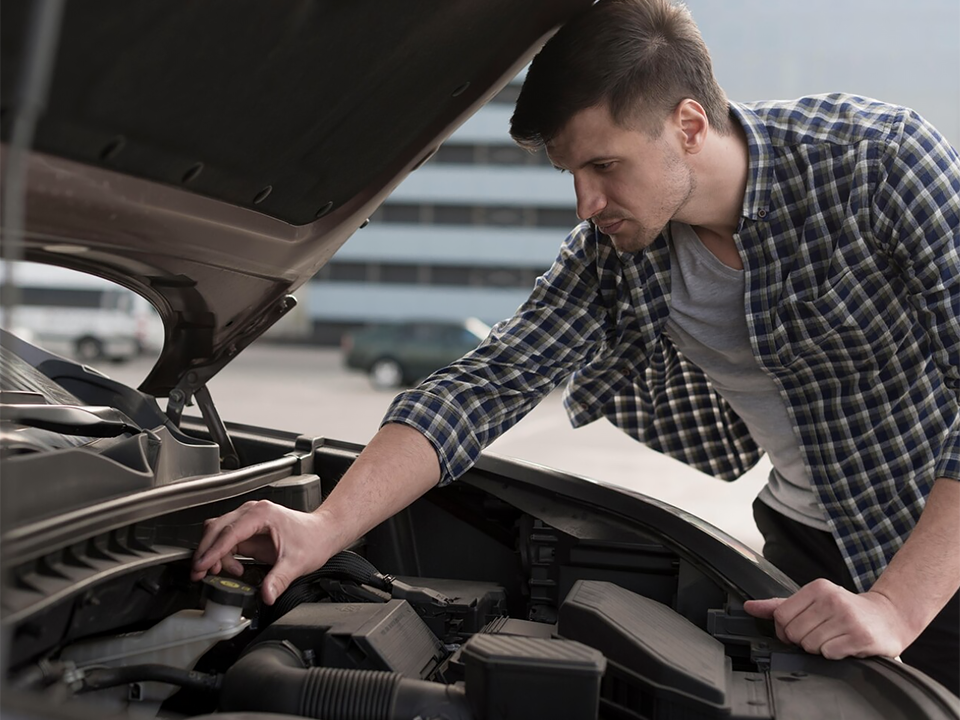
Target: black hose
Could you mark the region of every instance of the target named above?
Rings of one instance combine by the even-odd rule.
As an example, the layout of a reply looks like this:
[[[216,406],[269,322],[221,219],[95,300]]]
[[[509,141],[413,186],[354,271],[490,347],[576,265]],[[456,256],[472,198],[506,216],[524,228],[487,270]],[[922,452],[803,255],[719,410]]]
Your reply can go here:
[[[28,667],[10,676],[9,681],[10,686],[19,689],[36,689],[51,685],[62,678],[66,667],[62,662],[43,659],[36,664]]]
[[[305,578],[330,577],[352,580],[358,583],[366,585],[389,592],[390,586],[388,578],[380,573],[370,562],[361,556],[351,551],[341,551],[329,559],[325,565]]]
[[[469,720],[473,717],[467,705],[464,691],[459,687],[406,678],[397,673],[362,670],[308,667],[298,651],[287,642],[265,642],[256,646],[236,663],[225,675],[220,701],[220,710],[226,712],[271,712],[327,720],[408,720],[415,717],[442,717],[452,720]]]
[[[299,712],[315,718],[351,720],[368,720],[390,718],[402,677],[396,673],[379,671],[332,668],[313,668],[305,672],[300,683],[301,691]]]
[[[84,670],[83,683],[80,693],[89,692],[137,682],[157,682],[175,685],[182,688],[211,692],[219,690],[222,678],[218,675],[211,675],[160,664],[141,664],[137,665],[110,667],[95,667]]]
[[[317,583],[321,580],[331,578],[351,581],[361,585],[366,585],[384,591],[390,591],[390,582],[387,576],[383,575],[366,559],[350,551],[341,551],[330,558],[324,566],[295,580],[277,600],[273,606],[262,606],[260,613],[261,621],[263,626],[269,625],[304,602],[316,602],[328,596],[326,590]]]
[[[67,671],[73,669],[72,663],[42,660],[37,664],[18,673],[10,678],[10,685],[15,688],[36,690],[52,686],[58,694],[81,694],[139,682],[157,682],[205,692],[216,692],[221,689],[222,675],[212,675],[161,664],[143,664],[117,667],[97,666],[82,668],[78,674],[80,681],[79,688],[62,684]]]
[[[261,627],[267,626],[305,602],[319,602],[326,594],[314,586],[314,581],[307,581],[301,578],[292,583],[285,592],[280,595],[272,606],[264,604],[261,605],[259,615]]]

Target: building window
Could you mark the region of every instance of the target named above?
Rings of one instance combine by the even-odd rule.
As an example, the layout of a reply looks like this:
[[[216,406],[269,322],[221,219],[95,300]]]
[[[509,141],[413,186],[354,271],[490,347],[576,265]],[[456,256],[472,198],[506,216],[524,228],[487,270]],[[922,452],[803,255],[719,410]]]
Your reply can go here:
[[[505,287],[517,287],[522,285],[522,271],[513,269],[503,268],[477,268],[476,276],[477,284],[482,286]]]
[[[458,144],[443,144],[429,162],[440,164],[519,166],[541,166],[548,167],[552,165],[543,150],[532,153],[516,145],[507,143],[499,144],[472,144],[468,145]]]
[[[419,265],[400,265],[380,264],[380,282],[384,283],[401,284],[417,284],[419,277]]]
[[[570,229],[579,223],[574,210],[565,208],[536,208],[504,206],[385,204],[373,215],[372,222],[473,226],[523,227],[538,227]]]
[[[431,276],[430,285],[443,285],[468,286],[472,284],[472,270],[470,267],[458,266],[433,266],[430,268]]]
[[[321,279],[328,280],[335,282],[365,282],[371,279],[368,272],[372,265],[366,263],[344,262],[331,262],[326,265],[318,275]]]
[[[442,286],[476,287],[531,288],[541,271],[530,267],[441,265],[336,262],[332,261],[317,274],[316,280],[335,282],[358,282]]]
[[[475,157],[475,147],[472,145],[451,145],[443,144],[429,162],[443,164],[473,164],[476,162]]]
[[[528,224],[524,208],[510,207],[486,207],[484,208],[479,208],[482,212],[482,221],[478,224],[502,226],[523,226]]]
[[[489,146],[487,152],[487,162],[496,165],[527,165],[528,159],[534,156],[524,149],[514,145],[506,145],[502,146]]]
[[[420,205],[400,204],[386,204],[380,207],[382,220],[387,223],[417,223],[423,221]]]
[[[493,104],[500,104],[515,105],[520,93],[522,85],[518,84],[508,84],[489,101]]]
[[[534,211],[536,216],[535,225],[538,227],[571,229],[581,222],[573,210],[557,208],[538,208]]]
[[[475,224],[475,210],[478,209],[471,206],[437,205],[433,207],[432,222],[436,224],[447,225],[468,225]]]

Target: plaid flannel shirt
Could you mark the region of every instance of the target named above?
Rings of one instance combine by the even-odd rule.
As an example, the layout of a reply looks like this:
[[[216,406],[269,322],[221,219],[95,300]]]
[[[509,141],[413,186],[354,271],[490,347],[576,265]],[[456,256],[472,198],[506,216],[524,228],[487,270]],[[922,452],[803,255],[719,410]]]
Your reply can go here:
[[[749,176],[736,243],[745,269],[745,305],[754,356],[781,391],[828,524],[861,591],[869,588],[913,529],[935,478],[960,479],[960,162],[956,151],[927,123],[911,110],[839,93],[784,102],[730,104],[733,117],[743,126],[749,146]],[[569,234],[556,261],[515,316],[498,324],[478,349],[396,398],[383,421],[409,424],[423,433],[438,451],[444,484],[467,472],[483,448],[514,424],[555,386],[569,378],[564,401],[574,427],[605,417],[640,442],[714,476],[732,481],[755,464],[761,454],[742,421],[714,390],[702,372],[682,356],[663,331],[670,307],[669,229],[643,252],[621,253],[587,222]]]

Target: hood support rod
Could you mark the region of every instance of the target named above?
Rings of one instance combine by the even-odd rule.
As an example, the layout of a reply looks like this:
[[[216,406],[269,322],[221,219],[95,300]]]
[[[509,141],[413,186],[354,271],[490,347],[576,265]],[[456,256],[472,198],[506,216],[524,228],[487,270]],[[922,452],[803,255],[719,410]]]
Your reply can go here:
[[[225,470],[240,468],[238,453],[215,407],[209,390],[205,384],[201,384],[197,373],[191,371],[169,395],[166,413],[172,423],[179,428],[184,407],[191,404],[191,396],[195,398],[211,437],[219,445],[221,466]]]
[[[211,436],[220,448],[221,464],[224,469],[239,469],[239,458],[234,445],[214,405],[208,386],[204,385],[197,389],[194,395]]]

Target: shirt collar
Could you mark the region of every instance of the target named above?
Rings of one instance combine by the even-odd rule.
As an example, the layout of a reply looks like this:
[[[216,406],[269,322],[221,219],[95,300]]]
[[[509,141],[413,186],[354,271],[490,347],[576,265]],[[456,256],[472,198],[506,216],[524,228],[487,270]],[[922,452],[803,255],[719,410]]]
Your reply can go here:
[[[770,211],[770,196],[773,183],[774,157],[770,138],[764,124],[757,114],[743,104],[730,102],[729,107],[734,120],[739,123],[745,134],[749,152],[748,178],[742,211],[743,217],[755,220],[765,218]]]
[[[763,220],[770,213],[770,195],[773,184],[774,156],[771,141],[765,125],[758,115],[742,103],[729,102],[729,107],[734,121],[739,123],[745,134],[749,153],[748,176],[741,216],[754,220]],[[622,263],[632,262],[647,255],[647,251],[629,252],[613,249]],[[667,234],[665,229],[650,248],[645,250],[657,249],[667,252]],[[591,220],[590,227],[598,238],[602,235]]]

